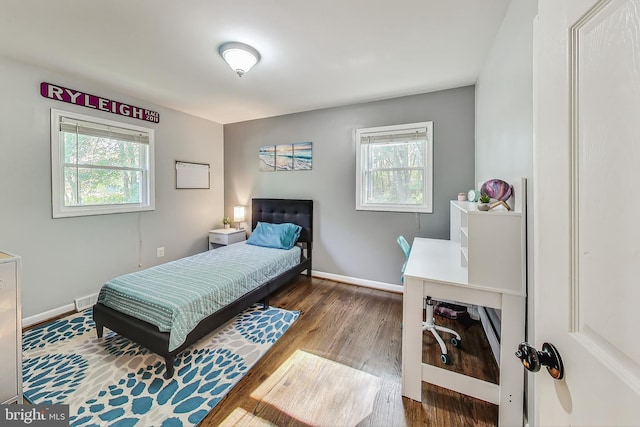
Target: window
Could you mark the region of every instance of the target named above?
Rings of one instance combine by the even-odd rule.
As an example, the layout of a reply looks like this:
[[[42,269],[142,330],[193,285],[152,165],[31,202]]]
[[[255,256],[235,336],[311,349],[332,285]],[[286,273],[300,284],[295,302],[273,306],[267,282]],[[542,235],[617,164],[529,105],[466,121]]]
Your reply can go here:
[[[154,194],[154,130],[59,110],[51,109],[52,194],[53,218],[154,210],[155,205]]]
[[[356,129],[356,210],[394,211],[405,212],[432,212],[433,121],[409,124],[360,129]]]

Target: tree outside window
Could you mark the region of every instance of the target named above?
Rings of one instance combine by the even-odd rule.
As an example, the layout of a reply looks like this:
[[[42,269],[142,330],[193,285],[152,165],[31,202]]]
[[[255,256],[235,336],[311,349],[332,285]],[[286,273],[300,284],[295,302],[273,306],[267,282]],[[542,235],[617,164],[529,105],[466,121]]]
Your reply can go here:
[[[53,202],[53,217],[61,217],[150,210],[154,209],[153,178],[153,130],[52,109],[52,153],[58,153],[52,157]]]
[[[432,184],[432,122],[425,122],[406,125],[400,125],[361,129],[356,130],[357,160],[357,170],[356,191],[357,195],[356,208],[360,210],[431,212]]]

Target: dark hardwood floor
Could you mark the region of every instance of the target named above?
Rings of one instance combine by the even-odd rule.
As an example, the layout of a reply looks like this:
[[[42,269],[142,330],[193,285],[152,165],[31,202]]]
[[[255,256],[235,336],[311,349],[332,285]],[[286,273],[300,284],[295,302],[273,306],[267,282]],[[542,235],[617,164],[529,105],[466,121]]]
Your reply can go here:
[[[401,397],[401,347],[402,295],[313,278],[300,276],[294,283],[271,297],[270,305],[302,312],[297,321],[199,425],[203,427],[223,425],[252,425],[303,426],[316,425],[405,426],[497,426],[498,406],[438,387],[424,383],[422,403]],[[446,368],[497,383],[498,370],[480,323],[467,318],[455,321],[436,316],[437,323],[453,328],[462,335],[462,345],[458,349],[448,345],[453,363]],[[423,359],[428,363],[441,365],[439,348],[432,335],[425,333]]]

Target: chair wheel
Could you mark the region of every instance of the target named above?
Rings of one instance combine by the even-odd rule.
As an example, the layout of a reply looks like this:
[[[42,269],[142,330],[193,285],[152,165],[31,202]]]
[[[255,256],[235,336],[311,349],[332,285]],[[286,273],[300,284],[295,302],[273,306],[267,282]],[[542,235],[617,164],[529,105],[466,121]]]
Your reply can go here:
[[[449,354],[441,354],[441,359],[442,363],[446,365],[450,363],[450,359],[448,355]]]
[[[451,342],[454,347],[459,347],[460,345],[460,340],[455,337],[453,337],[452,339],[451,337]]]

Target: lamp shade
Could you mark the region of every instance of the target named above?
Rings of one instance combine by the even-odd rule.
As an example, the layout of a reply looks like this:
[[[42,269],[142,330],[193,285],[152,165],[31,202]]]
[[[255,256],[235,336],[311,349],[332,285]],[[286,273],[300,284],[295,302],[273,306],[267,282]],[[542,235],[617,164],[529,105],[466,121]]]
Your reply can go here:
[[[257,50],[250,46],[239,42],[229,42],[222,44],[219,48],[219,52],[222,57],[235,72],[241,77],[253,67],[260,59],[260,55]]]
[[[243,206],[235,206],[234,209],[234,222],[244,222],[245,220],[245,207]]]

